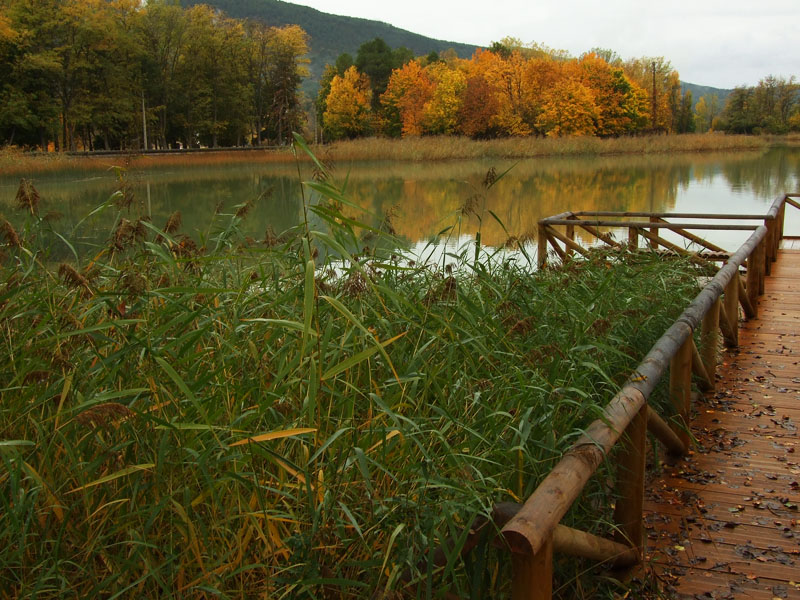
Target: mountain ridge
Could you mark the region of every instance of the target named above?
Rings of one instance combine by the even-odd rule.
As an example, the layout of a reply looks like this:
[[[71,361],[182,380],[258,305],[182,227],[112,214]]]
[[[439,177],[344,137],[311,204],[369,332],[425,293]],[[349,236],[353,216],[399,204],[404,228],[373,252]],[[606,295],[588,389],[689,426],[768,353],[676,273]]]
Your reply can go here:
[[[461,58],[469,58],[481,46],[436,39],[402,29],[385,22],[324,12],[317,9],[280,0],[181,0],[181,5],[188,6],[199,4],[207,4],[225,12],[229,17],[259,19],[272,26],[299,25],[310,35],[309,64],[310,77],[303,82],[301,88],[309,98],[315,98],[320,77],[326,64],[333,64],[339,55],[346,52],[355,57],[360,45],[377,37],[382,38],[392,49],[404,46],[413,51],[416,56],[453,49]],[[681,81],[682,92],[691,91],[695,102],[703,95],[716,93],[723,103],[732,90],[717,88]]]
[[[346,51],[355,57],[360,45],[377,37],[381,38],[392,48],[404,46],[413,51],[416,56],[453,49],[461,58],[469,58],[480,46],[434,39],[399,28],[385,22],[328,13],[316,9],[279,0],[180,0],[183,7],[199,4],[207,4],[225,12],[229,17],[259,19],[272,26],[299,25],[310,35],[309,67],[310,77],[303,84],[302,89],[308,95],[315,96],[319,79],[326,64],[333,64],[338,56]]]

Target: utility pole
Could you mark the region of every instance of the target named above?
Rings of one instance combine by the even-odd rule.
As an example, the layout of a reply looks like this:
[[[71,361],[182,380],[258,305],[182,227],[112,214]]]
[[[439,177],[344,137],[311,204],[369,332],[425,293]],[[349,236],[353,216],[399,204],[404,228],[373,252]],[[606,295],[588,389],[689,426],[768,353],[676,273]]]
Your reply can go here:
[[[655,132],[657,125],[657,100],[656,96],[657,92],[656,87],[656,62],[652,60],[652,128]]]

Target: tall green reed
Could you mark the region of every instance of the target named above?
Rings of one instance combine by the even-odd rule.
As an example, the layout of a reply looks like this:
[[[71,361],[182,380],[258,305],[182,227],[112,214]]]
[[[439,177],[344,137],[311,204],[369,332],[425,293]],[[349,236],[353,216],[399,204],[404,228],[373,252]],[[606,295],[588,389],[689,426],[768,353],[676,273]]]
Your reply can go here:
[[[66,265],[50,264],[47,244],[70,239],[31,212],[14,245],[8,231],[0,282],[0,370],[8,375],[0,391],[0,597],[309,597],[484,597],[501,594],[508,578],[488,547],[482,546],[464,563],[458,552],[473,516],[488,514],[496,501],[523,501],[590,421],[697,289],[693,265],[652,255],[599,252],[556,270],[533,272],[517,257],[484,247],[453,254],[454,268],[409,264],[387,218],[364,214],[319,160],[317,179],[306,184],[306,221],[298,228],[251,243],[238,230],[248,204],[216,217],[202,240],[180,234],[175,214],[165,225],[149,222],[122,188],[101,210],[118,211],[107,245]],[[566,520],[587,530],[608,530],[613,494],[606,484],[614,465],[606,465]],[[446,567],[435,567],[429,557],[448,537],[454,540]],[[573,581],[584,566],[569,561],[559,566],[562,581]],[[295,148],[316,160],[299,137]]]

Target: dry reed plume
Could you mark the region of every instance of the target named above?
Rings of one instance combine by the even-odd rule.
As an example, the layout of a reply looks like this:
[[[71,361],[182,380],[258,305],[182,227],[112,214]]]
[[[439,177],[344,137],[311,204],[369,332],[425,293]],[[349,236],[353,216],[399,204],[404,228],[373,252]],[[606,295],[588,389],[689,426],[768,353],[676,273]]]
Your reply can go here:
[[[31,180],[22,178],[20,182],[18,190],[16,194],[15,201],[18,209],[27,211],[32,215],[37,215],[40,201],[40,195],[34,186]]]

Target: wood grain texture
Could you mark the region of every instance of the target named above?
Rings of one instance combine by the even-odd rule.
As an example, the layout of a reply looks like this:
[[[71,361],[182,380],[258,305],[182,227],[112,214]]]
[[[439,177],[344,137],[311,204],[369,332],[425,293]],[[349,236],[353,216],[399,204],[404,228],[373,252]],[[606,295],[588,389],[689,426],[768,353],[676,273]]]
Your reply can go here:
[[[800,251],[781,249],[765,283],[765,295],[759,299],[759,318],[740,322],[739,347],[726,350],[720,357],[715,392],[707,394],[696,406],[691,430],[698,443],[688,456],[667,464],[649,478],[645,506],[646,563],[650,564],[666,587],[681,598],[800,598],[800,441],[797,430],[800,425]]]

